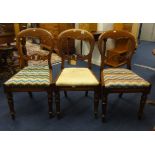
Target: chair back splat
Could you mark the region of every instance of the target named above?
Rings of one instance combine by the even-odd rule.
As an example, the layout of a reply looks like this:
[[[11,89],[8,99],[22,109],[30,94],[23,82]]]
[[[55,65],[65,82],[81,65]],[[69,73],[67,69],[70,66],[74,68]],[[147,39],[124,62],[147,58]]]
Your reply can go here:
[[[75,41],[75,39],[83,41],[87,41],[88,42],[90,46],[88,54],[86,55],[77,54],[76,56],[76,60],[88,60],[88,68],[91,68],[91,62],[92,54],[94,47],[95,41],[93,35],[89,32],[85,30],[77,29],[71,29],[67,30],[61,33],[58,37],[59,47],[60,54],[62,58],[61,70],[62,68],[63,70],[64,66],[65,60],[70,60],[72,59],[72,55],[71,51],[69,51],[65,52],[62,48],[63,43],[67,41],[68,43],[69,39],[74,39]]]
[[[20,57],[21,63],[21,68],[22,68],[28,65],[28,61],[31,60],[36,60],[34,61],[43,60],[48,60],[49,69],[50,67],[52,70],[51,60],[50,62],[51,58],[51,55],[54,48],[54,38],[52,34],[46,30],[41,28],[28,28],[30,29],[26,29],[20,32],[17,36],[17,46]],[[26,45],[27,38],[36,39],[36,38],[40,40],[41,43],[45,43],[50,47],[52,48],[50,49],[48,54],[47,55],[43,55],[39,53],[36,53],[30,56],[27,54]]]

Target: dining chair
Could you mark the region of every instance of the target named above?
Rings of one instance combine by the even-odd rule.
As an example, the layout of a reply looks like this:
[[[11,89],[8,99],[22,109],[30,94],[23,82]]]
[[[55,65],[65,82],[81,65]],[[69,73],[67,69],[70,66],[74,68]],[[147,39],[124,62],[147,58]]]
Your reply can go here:
[[[53,83],[52,74],[51,56],[53,49],[53,43],[54,38],[52,34],[46,30],[39,28],[28,28],[18,33],[16,40],[17,44],[17,47],[20,59],[20,66],[21,70],[8,80],[4,83],[4,90],[7,96],[10,112],[12,119],[15,119],[15,114],[13,98],[13,92],[29,92],[29,94],[32,98],[32,92],[46,92],[48,96],[48,109],[49,117],[53,117],[52,102]],[[26,42],[31,39],[33,39],[34,38],[38,38],[43,42],[44,42],[49,45],[50,45],[51,49],[45,54],[37,52],[39,51],[34,51],[33,55],[28,55],[26,47]],[[41,61],[45,62],[44,64],[34,65],[29,65],[30,60],[31,61]],[[21,103],[19,104],[22,104],[22,100],[21,98]]]
[[[108,104],[108,95],[111,93],[120,93],[119,97],[121,97],[123,93],[142,93],[139,110],[138,113],[138,118],[141,119],[143,114],[145,103],[146,103],[147,95],[150,91],[151,87],[151,84],[135,73],[129,69],[123,68],[106,68],[105,70],[105,62],[106,56],[107,46],[106,46],[109,39],[113,39],[114,40],[118,39],[122,39],[124,38],[128,40],[128,46],[127,48],[128,52],[127,63],[129,67],[130,65],[132,56],[134,52],[136,45],[135,39],[133,35],[130,32],[118,30],[111,30],[109,31],[103,32],[100,36],[98,40],[98,46],[101,56],[100,76],[102,95],[102,121],[106,121],[107,110]]]
[[[58,37],[59,49],[60,54],[62,59],[61,68],[61,72],[57,79],[55,83],[56,87],[55,89],[56,103],[56,109],[57,117],[61,119],[60,102],[60,91],[94,91],[94,115],[97,116],[97,109],[99,101],[99,82],[92,70],[92,66],[91,62],[94,45],[95,41],[93,35],[89,32],[85,30],[79,29],[70,29],[64,31],[60,33]],[[81,41],[82,40],[88,43],[89,47],[88,53],[84,55],[72,53],[72,51],[64,51],[62,47],[64,46],[61,46],[65,43],[67,44],[69,39],[77,40]],[[80,67],[78,66],[77,61],[85,61],[86,63],[86,67]],[[75,67],[71,66],[69,67],[65,67],[65,63],[66,61],[70,62],[70,64],[77,66]]]

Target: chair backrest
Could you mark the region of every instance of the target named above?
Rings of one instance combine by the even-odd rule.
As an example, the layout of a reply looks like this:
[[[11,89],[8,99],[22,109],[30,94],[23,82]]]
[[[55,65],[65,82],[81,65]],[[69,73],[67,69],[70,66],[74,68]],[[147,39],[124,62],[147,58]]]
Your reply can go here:
[[[62,46],[65,40],[66,42],[67,43],[69,39],[74,39],[75,41],[75,39],[83,41],[87,41],[89,44],[89,51],[87,55],[83,55],[79,54],[76,55],[76,60],[88,60],[88,68],[91,68],[91,64],[92,54],[94,47],[95,41],[93,35],[89,32],[85,30],[79,29],[70,29],[66,30],[60,33],[58,37],[59,51],[62,58],[61,70],[62,68],[63,70],[64,66],[65,60],[71,60],[72,56],[71,51],[69,51],[65,52],[62,48],[64,47]]]
[[[54,38],[52,34],[46,30],[45,29],[37,28],[29,28],[27,29],[26,29],[18,33],[17,38],[17,46],[20,57],[21,63],[21,68],[22,68],[27,65],[28,65],[28,61],[31,60],[36,60],[34,61],[43,60],[48,60],[49,69],[50,68],[52,68],[51,62],[51,58],[52,52],[54,49]],[[44,43],[50,46],[51,48],[48,53],[49,54],[44,55],[38,54],[40,53],[35,52],[35,54],[29,55],[27,54],[26,45],[26,41],[28,37],[28,39],[30,38],[34,39],[35,38],[40,39],[40,42]]]
[[[123,39],[128,40],[127,48],[128,52],[127,60],[127,64],[130,64],[131,62],[132,56],[136,48],[136,43],[135,38],[130,32],[119,30],[112,30],[104,32],[99,36],[98,41],[98,46],[101,56],[101,71],[104,67],[104,63],[106,58],[106,44],[108,39],[112,39],[117,40],[121,39],[121,40]]]

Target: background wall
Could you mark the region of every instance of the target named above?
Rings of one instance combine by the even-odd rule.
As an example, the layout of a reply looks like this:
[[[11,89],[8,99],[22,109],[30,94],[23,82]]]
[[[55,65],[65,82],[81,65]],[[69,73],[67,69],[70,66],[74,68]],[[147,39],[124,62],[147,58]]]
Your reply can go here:
[[[153,23],[143,23],[142,26],[140,40],[151,41],[155,41],[155,24]]]

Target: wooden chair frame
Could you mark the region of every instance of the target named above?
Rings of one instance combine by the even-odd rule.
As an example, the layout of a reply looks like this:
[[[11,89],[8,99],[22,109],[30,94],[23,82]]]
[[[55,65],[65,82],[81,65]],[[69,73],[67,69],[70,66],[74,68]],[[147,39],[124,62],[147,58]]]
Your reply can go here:
[[[53,99],[52,95],[53,91],[53,86],[52,71],[51,58],[52,52],[54,48],[53,44],[54,40],[54,38],[52,34],[46,30],[39,28],[30,28],[19,32],[19,34],[17,36],[17,47],[20,57],[21,64],[20,65],[21,69],[28,65],[28,60],[34,60],[34,57],[36,61],[39,60],[48,60],[49,71],[50,77],[50,83],[49,87],[43,87],[45,88],[39,87],[22,87],[18,85],[19,86],[8,86],[4,84],[4,90],[7,96],[10,112],[12,119],[15,119],[15,113],[13,99],[13,92],[29,92],[30,97],[32,97],[32,92],[47,92],[48,98],[48,112],[50,117],[54,116],[53,115],[53,108],[52,110],[53,104]],[[51,49],[49,50],[49,54],[46,56],[39,55],[35,54],[31,56],[28,56],[27,53],[25,45],[26,43],[26,38],[28,37],[32,37],[39,38],[44,42],[45,42],[50,45]]]
[[[121,97],[123,93],[142,93],[141,99],[140,101],[140,105],[138,113],[138,118],[141,119],[143,115],[144,107],[146,102],[147,96],[149,93],[151,89],[151,84],[149,87],[139,88],[106,88],[104,84],[104,78],[101,77],[104,77],[103,72],[105,63],[104,63],[106,58],[105,55],[106,49],[106,45],[107,39],[113,39],[128,38],[130,42],[129,46],[129,55],[127,63],[127,68],[130,69],[131,69],[131,62],[132,56],[136,47],[136,44],[134,36],[130,33],[125,31],[117,30],[110,30],[112,31],[103,32],[100,36],[98,40],[98,47],[101,55],[101,59],[100,76],[101,85],[102,99],[102,121],[106,121],[106,117],[108,104],[108,95],[111,93],[120,93],[119,97]]]
[[[68,53],[64,53],[62,47],[63,40],[74,39],[83,40],[88,41],[90,45],[90,49],[88,55],[77,55],[76,59],[84,61],[84,60],[88,60],[88,67],[91,71],[91,66],[92,66],[91,62],[92,54],[94,47],[95,41],[93,35],[89,32],[85,30],[79,29],[71,29],[64,31],[58,35],[59,48],[60,54],[62,58],[61,71],[61,72],[57,78],[56,80],[57,82],[57,80],[61,74],[64,67],[65,60],[70,60],[71,58],[70,54],[69,56],[69,50]],[[55,90],[56,108],[57,117],[60,118],[61,114],[60,109],[60,91],[62,91],[62,90],[66,92],[67,91],[94,91],[94,114],[96,118],[97,116],[98,109],[99,97],[99,85],[97,86],[56,86]],[[91,72],[93,73],[92,70]]]

